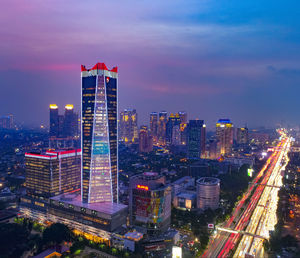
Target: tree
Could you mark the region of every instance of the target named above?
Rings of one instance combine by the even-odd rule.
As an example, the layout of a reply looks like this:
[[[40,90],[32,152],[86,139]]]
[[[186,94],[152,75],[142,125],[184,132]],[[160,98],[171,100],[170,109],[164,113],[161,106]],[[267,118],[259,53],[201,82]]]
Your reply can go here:
[[[49,227],[44,230],[43,235],[43,241],[47,244],[59,244],[63,242],[64,241],[71,241],[73,237],[73,234],[68,227],[63,224],[59,223],[54,223],[56,224],[53,224]]]

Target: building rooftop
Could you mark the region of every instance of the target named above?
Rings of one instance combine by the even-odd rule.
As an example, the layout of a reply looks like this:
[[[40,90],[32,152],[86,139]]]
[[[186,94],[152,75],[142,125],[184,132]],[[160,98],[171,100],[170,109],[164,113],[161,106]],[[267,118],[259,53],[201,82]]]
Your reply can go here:
[[[217,178],[209,177],[203,177],[197,180],[197,184],[212,185],[219,184],[220,182],[221,181]]]
[[[180,193],[176,196],[182,198],[187,199],[192,199],[196,198],[196,192],[194,193],[182,192]]]
[[[173,182],[172,184],[181,184],[185,182],[193,179],[193,178],[189,176],[185,176]]]
[[[70,193],[68,194],[64,194],[56,196],[51,198],[53,200],[60,201],[64,203],[71,204],[78,207],[82,207],[91,210],[93,210],[107,214],[112,215],[128,207],[126,205],[108,202],[90,203],[83,203],[81,200],[81,195],[78,193]]]

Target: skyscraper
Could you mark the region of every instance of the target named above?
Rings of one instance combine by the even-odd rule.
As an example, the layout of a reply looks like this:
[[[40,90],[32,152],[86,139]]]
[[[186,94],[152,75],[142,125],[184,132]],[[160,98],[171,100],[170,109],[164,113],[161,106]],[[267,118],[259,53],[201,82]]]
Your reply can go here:
[[[146,126],[142,126],[140,127],[139,136],[139,151],[142,152],[149,152],[153,150],[153,139],[152,135],[149,134],[148,127]]]
[[[49,109],[50,107],[50,129],[49,133],[50,137],[54,137],[52,136],[58,137],[59,133],[59,119],[58,106],[55,104],[50,104]]]
[[[167,144],[178,145],[180,144],[180,127],[181,121],[180,117],[178,113],[175,114],[175,116],[172,112],[169,117],[168,121],[166,125],[166,140]],[[175,136],[173,139],[173,131]],[[171,141],[174,140],[174,142]]]
[[[138,136],[137,117],[137,113],[135,109],[125,109],[124,111],[120,112],[120,117],[119,128],[120,132],[119,132],[121,140],[126,144],[138,143],[137,142]]]
[[[167,113],[166,111],[162,111],[159,113],[158,130],[158,140],[159,144],[164,145],[166,144],[166,129],[167,117]]]
[[[248,132],[248,128],[247,127],[243,127],[241,128],[237,128],[237,143],[240,144],[247,144],[249,140]]]
[[[193,159],[198,159],[202,157],[205,155],[206,135],[206,128],[203,120],[190,120],[187,127],[187,140],[188,158]]]
[[[63,128],[62,135],[65,137],[74,137],[77,135],[78,131],[77,132],[78,126],[77,127],[78,120],[78,116],[74,111],[74,107],[72,104],[68,104],[65,106],[65,110],[63,122]]]
[[[157,143],[158,139],[158,116],[157,112],[154,112],[150,113],[150,133],[153,139],[153,142],[156,143]]]
[[[85,66],[81,66],[82,90],[82,111],[81,116],[82,124],[82,128],[81,132],[82,136],[82,201],[85,203],[110,202],[118,202],[118,185],[117,132],[117,77],[118,79],[117,66],[109,71],[104,63],[98,63],[92,68],[87,70]]]
[[[217,139],[220,143],[220,151],[222,155],[230,153],[232,151],[233,139],[233,126],[232,122],[228,119],[220,119],[216,124],[216,137]]]

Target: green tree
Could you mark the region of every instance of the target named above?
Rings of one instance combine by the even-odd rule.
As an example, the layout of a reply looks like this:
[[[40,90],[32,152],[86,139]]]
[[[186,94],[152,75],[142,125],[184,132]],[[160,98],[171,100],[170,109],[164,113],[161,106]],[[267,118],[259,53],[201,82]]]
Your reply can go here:
[[[59,244],[63,242],[64,241],[71,241],[73,238],[73,234],[69,228],[63,224],[59,223],[54,223],[56,224],[53,224],[49,227],[44,230],[43,235],[43,239],[44,243],[49,244]]]

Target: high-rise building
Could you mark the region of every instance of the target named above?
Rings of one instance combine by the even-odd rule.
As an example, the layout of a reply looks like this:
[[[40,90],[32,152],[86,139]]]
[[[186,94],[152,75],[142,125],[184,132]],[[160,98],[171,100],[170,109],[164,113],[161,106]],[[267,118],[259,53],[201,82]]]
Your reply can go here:
[[[153,172],[146,172],[135,176],[130,179],[129,194],[129,201],[130,221],[131,225],[134,225],[140,232],[148,234],[149,236],[160,235],[166,231],[167,231],[170,225],[171,215],[171,187],[167,185],[165,177]]]
[[[166,111],[162,111],[159,113],[158,130],[158,140],[159,144],[164,145],[166,144],[166,129],[167,117],[167,113]]]
[[[72,104],[65,105],[65,112],[63,116],[59,114],[58,106],[55,104],[50,104],[50,119],[49,142],[49,147],[52,149],[61,149],[68,148],[79,147],[79,143],[80,139],[79,140],[78,121],[78,114],[74,112],[74,108]]]
[[[180,128],[181,120],[179,114],[177,113],[174,115],[172,112],[169,117],[168,121],[166,125],[166,140],[167,144],[170,144],[175,145],[175,141],[174,143],[172,142],[173,136],[173,129],[175,126],[174,132],[175,130],[176,137],[178,133],[180,136]],[[177,140],[176,138],[174,139],[176,142],[177,144]]]
[[[55,104],[50,104],[49,109],[50,107],[50,127],[49,136],[52,137],[59,137],[59,119],[58,106]]]
[[[187,113],[185,111],[182,111],[178,112],[180,119],[180,123],[182,124],[186,124],[188,120],[187,119]]]
[[[248,132],[248,128],[247,127],[243,127],[241,128],[237,128],[237,143],[240,144],[247,144],[249,140]]]
[[[188,158],[193,159],[198,159],[204,156],[205,155],[206,135],[206,127],[203,120],[190,120],[187,127],[187,140]]]
[[[65,106],[65,110],[63,122],[63,130],[62,135],[65,137],[74,137],[78,135],[78,115],[74,112],[74,108],[72,104],[68,104]]]
[[[81,150],[64,150],[60,151],[48,151],[42,154],[38,153],[25,153],[26,175],[26,187],[27,195],[32,197],[45,199],[60,194],[80,189],[80,180],[81,172],[80,174],[81,160]]]
[[[153,149],[153,139],[151,135],[149,134],[148,127],[146,126],[142,126],[140,127],[139,136],[139,151],[142,152],[151,152]]]
[[[216,124],[216,137],[217,139],[220,143],[220,152],[222,155],[227,154],[228,154],[232,151],[233,139],[233,126],[232,122],[228,119],[220,119]]]
[[[82,201],[85,203],[110,202],[118,203],[118,153],[117,130],[117,77],[118,79],[117,66],[109,71],[104,63],[97,63],[93,68],[88,70],[83,66],[81,67],[82,89],[82,128],[81,132],[82,136]]]
[[[137,113],[135,109],[126,109],[120,113],[119,130],[120,135],[120,139],[126,144],[138,143],[137,142],[138,136],[137,117]]]
[[[158,139],[158,116],[157,112],[153,112],[151,113],[150,114],[150,133],[153,139],[153,143],[157,143]]]

